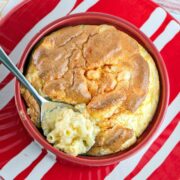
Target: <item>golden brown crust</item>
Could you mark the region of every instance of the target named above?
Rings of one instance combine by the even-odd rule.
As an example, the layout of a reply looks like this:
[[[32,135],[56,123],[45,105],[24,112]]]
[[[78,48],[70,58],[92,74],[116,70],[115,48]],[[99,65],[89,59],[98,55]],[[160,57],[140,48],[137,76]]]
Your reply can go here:
[[[148,93],[149,81],[149,66],[140,53],[138,43],[128,35],[112,26],[106,25],[102,25],[98,26],[94,25],[80,25],[78,26],[63,28],[47,36],[41,41],[32,54],[26,76],[39,92],[42,96],[46,96],[57,101],[62,101],[73,104],[85,103],[91,116],[101,119],[99,126],[101,131],[97,137],[96,143],[93,148],[89,151],[89,155],[101,155],[101,149],[108,150],[107,154],[121,150],[121,145],[133,137],[134,133],[132,129],[123,127],[122,125],[116,124],[112,124],[109,120],[113,115],[121,113],[123,111],[128,111],[132,113],[137,110],[142,103]],[[39,107],[27,90],[23,89],[22,94],[27,104],[30,108],[29,112],[33,121],[38,125]]]
[[[96,138],[96,142],[94,146],[92,147],[88,153],[88,155],[102,155],[98,153],[100,153],[100,149],[104,149],[104,150],[108,149],[111,153],[118,152],[121,148],[121,147],[125,142],[133,137],[133,130],[131,129],[125,128],[120,125],[117,124],[111,127],[107,127],[109,128],[102,131],[98,134]]]
[[[145,98],[148,91],[149,77],[149,68],[147,62],[138,54],[136,54],[130,58],[129,61],[133,69],[131,78],[129,84],[129,89],[126,104],[127,109],[131,111],[135,111],[140,105]]]
[[[104,25],[97,26],[85,25],[83,26],[77,26],[64,28],[55,32],[44,38],[42,42],[37,47],[32,55],[31,63],[32,63],[38,73],[39,77],[43,82],[42,86],[37,88],[41,90],[43,94],[54,100],[58,100],[73,104],[84,103],[88,105],[90,111],[94,112],[102,109],[107,110],[112,106],[116,105],[117,101],[121,104],[126,106],[131,111],[136,110],[146,95],[147,94],[149,73],[148,65],[140,55],[138,51],[138,43],[128,35],[118,30],[112,26]],[[120,77],[126,70],[130,74],[130,79],[124,79],[124,77]],[[35,80],[30,83],[34,84]],[[97,106],[96,101],[99,101]]]

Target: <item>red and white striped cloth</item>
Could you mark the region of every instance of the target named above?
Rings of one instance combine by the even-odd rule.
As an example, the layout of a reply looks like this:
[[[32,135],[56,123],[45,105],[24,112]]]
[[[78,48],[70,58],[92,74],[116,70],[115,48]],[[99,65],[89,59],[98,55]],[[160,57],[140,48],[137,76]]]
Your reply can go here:
[[[94,11],[107,13],[121,17],[129,21],[138,27],[151,39],[163,57],[167,67],[170,81],[170,100],[168,110],[164,120],[158,131],[147,145],[141,150],[133,156],[117,164],[103,167],[83,167],[62,164],[56,161],[56,157],[52,154],[48,152],[30,137],[21,123],[15,105],[14,98],[14,78],[4,66],[0,63],[0,176],[5,179],[30,179],[28,180],[40,179],[93,180],[99,180],[104,179],[108,180],[135,179],[139,180],[144,179],[166,179],[175,180],[180,179],[180,121],[180,83],[179,79],[180,75],[180,26],[167,12],[150,1],[144,0],[115,0],[111,1],[105,0],[43,0],[29,0],[22,3],[6,16],[0,23],[0,46],[3,47],[15,64],[17,65],[24,49],[32,37],[41,29],[49,23],[59,18],[69,14],[88,11]]]

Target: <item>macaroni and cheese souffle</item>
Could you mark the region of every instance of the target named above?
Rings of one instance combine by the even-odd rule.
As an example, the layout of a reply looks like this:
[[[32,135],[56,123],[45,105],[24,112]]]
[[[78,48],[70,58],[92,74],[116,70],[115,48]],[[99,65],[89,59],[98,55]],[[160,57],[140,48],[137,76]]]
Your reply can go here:
[[[127,34],[118,30],[114,27],[109,25],[77,25],[63,28],[52,33],[43,38],[36,46],[31,55],[29,64],[26,73],[26,77],[42,96],[50,98],[53,101],[61,101],[75,105],[79,105],[83,104],[89,116],[87,123],[93,122],[94,129],[90,132],[95,134],[88,137],[93,139],[87,149],[81,151],[86,154],[96,156],[114,153],[125,149],[135,143],[137,139],[143,132],[150,122],[155,112],[158,103],[160,87],[158,73],[155,63],[149,53],[134,39]],[[39,127],[39,107],[35,100],[25,88],[20,88],[28,107],[28,112],[33,122]],[[72,125],[68,117],[71,113],[66,112],[66,115],[58,115],[65,118],[60,118],[59,123],[61,122],[64,127]],[[68,153],[65,149],[65,144],[57,145],[56,141],[47,140],[56,147]],[[72,146],[77,137],[73,137],[67,146]],[[51,128],[45,135],[52,138],[49,134],[55,129]],[[84,127],[85,120],[83,119],[80,124]],[[72,132],[76,131],[76,127],[70,128]],[[51,122],[51,117],[47,120]],[[73,115],[74,122],[76,118]],[[59,131],[63,130],[62,127]]]

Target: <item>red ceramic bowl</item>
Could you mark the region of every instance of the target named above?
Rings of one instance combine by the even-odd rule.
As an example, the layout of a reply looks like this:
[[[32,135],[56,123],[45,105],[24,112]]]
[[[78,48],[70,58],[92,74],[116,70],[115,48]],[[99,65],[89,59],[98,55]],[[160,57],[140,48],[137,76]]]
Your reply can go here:
[[[20,93],[20,84],[16,79],[15,88],[15,98],[18,111],[23,124],[31,136],[45,148],[53,153],[62,161],[69,162],[81,165],[96,166],[100,166],[112,164],[120,161],[130,156],[135,153],[143,147],[153,135],[162,121],[164,115],[167,108],[169,96],[169,84],[167,72],[162,58],[160,54],[150,40],[137,28],[135,26],[124,20],[110,15],[99,13],[79,13],[81,14],[72,15],[61,18],[43,28],[29,43],[25,49],[22,56],[20,62],[19,67],[22,71],[26,64],[28,55],[32,49],[35,44],[43,37],[49,33],[66,26],[69,26],[83,24],[110,24],[132,36],[135,39],[143,46],[144,46],[154,59],[159,72],[160,80],[160,97],[158,107],[155,114],[153,119],[147,128],[135,144],[128,149],[122,152],[115,153],[111,155],[108,155],[100,157],[94,157],[82,156],[74,157],[64,153],[56,149],[51,145],[47,141],[31,121],[30,117],[27,114],[26,110],[26,106]]]

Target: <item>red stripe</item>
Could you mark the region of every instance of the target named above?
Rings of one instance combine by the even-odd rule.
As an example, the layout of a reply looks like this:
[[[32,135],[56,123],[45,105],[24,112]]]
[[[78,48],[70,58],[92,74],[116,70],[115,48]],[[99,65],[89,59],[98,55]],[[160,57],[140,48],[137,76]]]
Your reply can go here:
[[[32,141],[30,137],[22,125],[22,123],[21,123],[15,106],[14,97],[4,109],[0,111],[0,127],[4,127],[4,129],[0,131],[0,135],[1,139],[2,137],[6,138],[10,132],[16,132],[16,134],[8,139],[0,140],[0,168],[1,168],[12,158],[17,154],[24,148]],[[10,117],[11,114],[11,118],[8,119],[4,117]],[[12,147],[10,146],[14,144],[15,142],[15,146]],[[8,125],[10,122],[10,126]],[[18,143],[16,146],[16,142]],[[17,142],[20,141],[20,143]]]
[[[143,156],[138,164],[135,168],[126,178],[126,180],[131,180],[134,176],[140,172],[143,167],[147,164],[152,157],[156,154],[166,141],[173,131],[174,129],[177,125],[179,121],[180,117],[180,112],[172,121],[168,126],[161,134],[153,143],[151,146]]]
[[[7,84],[8,83],[14,78],[14,74],[13,76],[12,73],[9,73],[6,77],[0,84],[0,90],[4,88]]]
[[[100,167],[95,167],[77,166],[69,164],[61,164],[57,163],[47,172],[42,179],[45,180],[57,179],[66,180],[94,180],[99,178],[97,177],[101,177],[98,179],[104,179],[106,175],[110,173],[114,168],[116,165],[117,164],[108,166]]]
[[[2,46],[7,53],[10,53],[18,43],[31,28],[40,20],[52,10],[57,5],[60,0],[51,0],[50,4],[49,1],[36,0],[33,0],[23,4],[18,10],[8,15],[8,17],[3,20],[0,24],[0,46]]]
[[[170,103],[176,97],[180,90],[179,76],[180,66],[180,33],[179,33],[162,49],[161,54],[163,58],[166,65],[169,77],[170,83]]]
[[[70,11],[73,11],[80,3],[84,1],[85,0],[76,0],[76,2],[72,10]]]
[[[43,148],[42,152],[34,162],[27,168],[17,176],[16,176],[15,180],[21,180],[26,178],[33,169],[43,158],[47,153]]]
[[[180,154],[179,156],[180,150],[180,141],[171,152],[169,155],[160,167],[155,170],[148,179],[150,180],[154,180],[158,178],[156,177],[161,177],[161,179],[178,180],[180,179]]]
[[[141,27],[148,18],[151,13],[151,12],[158,6],[150,1],[144,0],[114,0],[112,1],[102,0],[99,2],[94,6],[87,11],[89,11],[102,12],[114,15],[125,19],[138,27]],[[144,7],[148,7],[149,8],[144,8]]]

